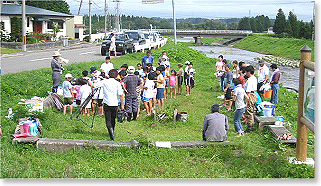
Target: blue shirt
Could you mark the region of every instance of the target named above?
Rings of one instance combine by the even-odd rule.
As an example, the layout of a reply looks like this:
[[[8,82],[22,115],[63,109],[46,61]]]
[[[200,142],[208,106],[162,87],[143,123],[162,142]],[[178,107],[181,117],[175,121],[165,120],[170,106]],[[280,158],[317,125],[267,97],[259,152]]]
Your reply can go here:
[[[141,61],[143,65],[143,67],[147,67],[145,66],[150,63],[152,64],[154,60],[154,57],[152,56],[146,57],[148,56],[144,56],[142,59],[142,61]]]

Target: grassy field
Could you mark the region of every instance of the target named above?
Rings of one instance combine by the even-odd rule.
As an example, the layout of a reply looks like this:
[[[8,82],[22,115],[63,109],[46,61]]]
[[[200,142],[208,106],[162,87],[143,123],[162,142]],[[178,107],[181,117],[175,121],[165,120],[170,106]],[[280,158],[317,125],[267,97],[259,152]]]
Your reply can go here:
[[[23,52],[23,51],[15,49],[4,48],[0,47],[0,54],[8,54],[12,53]]]
[[[202,148],[178,149],[166,149],[149,146],[148,143],[152,141],[169,141],[202,140],[202,128],[204,116],[210,112],[210,105],[223,102],[216,97],[222,95],[219,87],[218,81],[213,74],[216,60],[207,57],[203,54],[188,48],[182,44],[174,45],[171,40],[160,50],[154,50],[152,55],[156,57],[160,56],[162,51],[166,50],[170,58],[172,67],[177,70],[177,63],[182,63],[187,60],[192,61],[197,72],[195,77],[196,85],[189,97],[179,96],[175,99],[165,99],[165,109],[161,111],[169,114],[169,119],[156,122],[151,118],[144,116],[145,112],[141,113],[137,121],[116,123],[115,134],[117,141],[128,141],[132,139],[142,142],[143,146],[139,149],[119,148],[113,148],[106,150],[101,150],[95,146],[76,151],[72,150],[64,153],[49,153],[35,147],[34,145],[13,144],[9,137],[14,131],[17,119],[26,115],[26,109],[16,104],[22,99],[27,99],[33,96],[46,97],[51,86],[51,69],[43,69],[26,72],[5,75],[1,77],[1,114],[2,128],[4,135],[1,139],[1,178],[314,178],[314,168],[309,166],[289,164],[287,157],[295,157],[295,148],[277,142],[268,131],[259,132],[255,131],[240,138],[233,137],[236,135],[232,121],[234,113],[223,108],[220,112],[228,116],[230,125],[228,141],[233,141],[235,145],[225,146],[210,146]],[[57,138],[99,140],[110,140],[103,117],[96,117],[93,129],[89,128],[80,122],[70,120],[70,115],[64,116],[61,111],[54,109],[46,109],[44,113],[34,113],[34,116],[39,117],[44,128],[41,138]],[[284,116],[286,121],[292,123],[291,133],[296,134],[297,95],[282,88],[280,92],[280,103],[277,107],[276,114]],[[79,63],[64,66],[64,73],[71,73],[76,77],[80,77],[83,70],[88,70],[92,66],[99,67],[103,61],[96,61],[88,63]],[[143,53],[133,53],[111,60],[117,69],[124,63],[130,65],[136,65],[144,55]],[[174,108],[188,113],[188,122],[173,122],[171,118]],[[314,135],[309,133],[308,156],[314,158]],[[5,118],[8,108],[13,108],[16,117],[12,120]],[[91,122],[91,118],[83,116],[84,121]],[[157,127],[152,129],[150,125],[155,122]]]
[[[300,59],[300,49],[306,45],[308,45],[312,50],[312,61],[314,61],[314,41],[310,40],[303,39],[287,38],[278,38],[272,37],[265,35],[259,35],[253,34],[243,39],[238,43],[233,46],[235,47],[265,54],[269,54],[282,57],[293,59]]]

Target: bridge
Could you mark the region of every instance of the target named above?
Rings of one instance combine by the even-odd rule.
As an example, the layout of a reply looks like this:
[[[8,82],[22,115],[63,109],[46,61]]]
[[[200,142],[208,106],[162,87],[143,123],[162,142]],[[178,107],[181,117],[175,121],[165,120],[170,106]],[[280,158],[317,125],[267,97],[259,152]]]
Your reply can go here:
[[[252,33],[252,31],[246,30],[187,30],[177,29],[176,31],[176,35],[179,36],[187,36],[192,37],[195,39],[195,43],[201,43],[201,37],[228,37],[233,39],[230,41],[234,41],[239,40],[247,36]],[[172,29],[157,29],[161,35],[168,36],[173,36],[174,34],[174,30]]]

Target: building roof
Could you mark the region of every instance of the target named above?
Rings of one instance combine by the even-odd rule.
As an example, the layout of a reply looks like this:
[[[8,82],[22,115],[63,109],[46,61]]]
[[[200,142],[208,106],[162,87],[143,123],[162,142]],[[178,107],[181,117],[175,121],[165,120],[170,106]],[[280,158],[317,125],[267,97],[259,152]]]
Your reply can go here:
[[[74,16],[72,15],[66,14],[58,12],[48,10],[31,6],[26,5],[26,16],[38,17],[42,17],[47,16],[61,18],[70,18]],[[22,5],[12,4],[3,4],[1,10],[1,15],[16,16],[21,16],[22,14]]]

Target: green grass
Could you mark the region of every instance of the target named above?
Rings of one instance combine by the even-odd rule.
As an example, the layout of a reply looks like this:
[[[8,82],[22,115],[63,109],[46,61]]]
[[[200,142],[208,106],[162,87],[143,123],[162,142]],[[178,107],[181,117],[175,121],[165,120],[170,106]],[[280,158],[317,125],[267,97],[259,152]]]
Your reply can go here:
[[[288,164],[287,157],[295,157],[295,148],[290,146],[277,143],[267,131],[250,133],[241,138],[236,138],[232,120],[234,113],[222,109],[221,113],[228,115],[230,127],[228,140],[233,141],[235,145],[225,146],[210,146],[202,148],[180,149],[166,149],[153,147],[146,145],[151,141],[169,141],[202,140],[201,134],[204,116],[209,113],[210,107],[213,103],[222,103],[216,97],[222,94],[219,88],[218,80],[213,76],[216,59],[209,59],[203,54],[188,48],[183,44],[174,45],[171,40],[160,50],[154,50],[152,56],[160,56],[162,51],[166,50],[171,60],[172,68],[177,69],[176,63],[182,63],[188,60],[194,63],[194,67],[197,71],[196,78],[196,86],[189,97],[179,96],[175,99],[166,99],[164,112],[170,114],[168,120],[156,122],[151,118],[145,117],[143,111],[137,121],[116,123],[115,133],[117,141],[128,141],[134,138],[144,144],[140,149],[118,148],[111,148],[107,150],[101,150],[97,147],[93,146],[77,151],[72,150],[64,153],[49,153],[37,148],[33,145],[13,144],[9,136],[14,130],[18,118],[25,116],[26,110],[17,104],[22,98],[27,99],[35,95],[45,97],[51,86],[51,69],[43,69],[1,76],[1,106],[1,114],[2,128],[4,135],[1,139],[1,178],[314,178],[314,168],[309,166]],[[39,117],[44,128],[41,138],[59,138],[97,140],[109,140],[104,118],[97,116],[92,130],[80,122],[70,120],[70,115],[64,116],[61,111],[54,109],[45,109],[45,113],[36,113],[35,116]],[[280,103],[277,108],[276,113],[285,117],[285,120],[293,124],[291,131],[296,136],[297,95],[281,88],[279,97]],[[83,70],[88,70],[92,66],[99,67],[103,61],[96,61],[88,63],[79,63],[64,66],[64,73],[71,73],[76,77],[80,77]],[[131,65],[136,65],[144,55],[144,53],[133,53],[111,60],[117,69],[124,63]],[[188,112],[188,122],[172,122],[172,115],[174,108]],[[309,133],[308,156],[314,158],[314,135]],[[8,108],[13,108],[16,117],[12,120],[5,118]],[[158,125],[156,129],[148,127],[154,122]],[[83,116],[84,121],[91,122],[91,118]]]
[[[0,47],[0,53],[3,54],[9,54],[13,53],[24,52],[21,50],[13,49],[5,48]]]
[[[292,59],[296,59],[300,60],[300,49],[306,45],[308,45],[312,50],[312,59],[310,60],[314,61],[314,52],[315,54],[314,45],[314,41],[310,40],[303,39],[287,38],[280,38],[272,37],[264,35],[259,35],[253,34],[243,39],[238,43],[234,45],[234,47],[252,51],[261,53],[265,54],[269,54],[273,55]]]

